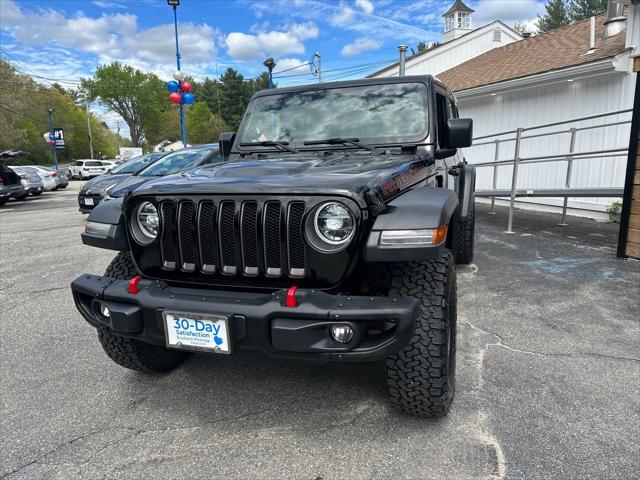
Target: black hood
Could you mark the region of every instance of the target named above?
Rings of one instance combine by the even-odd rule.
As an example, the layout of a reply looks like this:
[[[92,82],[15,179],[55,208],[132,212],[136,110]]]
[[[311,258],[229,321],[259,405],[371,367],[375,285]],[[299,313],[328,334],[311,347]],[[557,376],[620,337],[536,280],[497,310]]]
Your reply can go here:
[[[110,186],[121,182],[132,174],[105,174],[94,178],[86,182],[83,186],[80,193],[85,194],[104,194],[105,189]]]
[[[140,186],[159,177],[147,177],[134,175],[130,175],[117,185],[110,192],[110,197],[115,198],[122,197],[130,191],[134,190]]]
[[[332,154],[294,154],[256,160],[236,160],[210,167],[196,169],[154,180],[145,184],[136,190],[135,195],[222,194],[280,194],[284,193],[297,194],[341,194],[356,198],[362,205],[366,191],[381,189],[396,177],[408,175],[418,182],[418,177],[424,178],[425,168],[429,163],[426,159],[415,154],[376,154],[345,152],[337,152]],[[406,186],[415,183],[408,180]]]

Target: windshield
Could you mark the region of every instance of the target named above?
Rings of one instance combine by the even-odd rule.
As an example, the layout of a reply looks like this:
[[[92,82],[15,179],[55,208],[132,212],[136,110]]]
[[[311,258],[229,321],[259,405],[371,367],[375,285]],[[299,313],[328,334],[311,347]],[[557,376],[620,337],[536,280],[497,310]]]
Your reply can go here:
[[[169,154],[140,172],[139,176],[162,176],[180,172],[195,166],[214,151],[210,149],[189,149],[185,150],[180,150]]]
[[[333,138],[356,138],[368,143],[382,144],[420,141],[428,135],[428,102],[427,87],[421,83],[400,83],[350,87],[287,93],[259,97],[253,100],[248,107],[239,136],[241,143],[248,143],[272,141],[286,142],[295,147],[302,147],[305,141],[323,140]]]
[[[125,174],[134,173],[142,168],[146,165],[163,155],[162,153],[150,153],[150,154],[139,156],[134,158],[114,168],[109,172],[112,174]]]

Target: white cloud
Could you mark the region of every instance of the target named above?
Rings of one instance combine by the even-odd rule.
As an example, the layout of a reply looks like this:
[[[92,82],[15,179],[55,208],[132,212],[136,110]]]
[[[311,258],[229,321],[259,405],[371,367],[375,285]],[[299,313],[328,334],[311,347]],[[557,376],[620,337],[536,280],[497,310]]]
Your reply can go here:
[[[511,27],[517,22],[528,22],[536,18],[537,14],[543,14],[545,2],[541,0],[481,0],[471,5],[475,12],[473,15],[473,22],[475,27],[479,27],[496,20],[500,20]]]
[[[96,0],[92,2],[92,3],[97,6],[104,9],[127,9],[126,5],[116,2],[105,1],[97,0]]]
[[[309,39],[313,39],[317,38],[319,34],[319,30],[316,24],[312,22],[303,22],[305,23],[287,25],[285,28],[289,33],[291,35],[299,40],[303,41]]]
[[[300,24],[292,24],[285,27],[286,31],[262,31],[255,34],[247,34],[240,32],[233,32],[227,35],[225,42],[228,48],[227,52],[232,58],[243,61],[263,59],[267,56],[271,56],[275,57],[277,62],[279,56],[292,54],[301,54],[305,53],[305,47],[302,41],[318,37],[319,31],[318,27],[312,21]]]
[[[416,17],[416,20],[421,23],[427,25],[431,24],[437,17],[437,13],[429,13]]]
[[[360,37],[353,42],[344,46],[341,50],[341,55],[346,56],[353,56],[357,55],[366,51],[375,50],[382,46],[382,42],[378,40],[362,37]]]
[[[72,51],[92,54],[97,56],[104,62],[119,60],[131,57],[131,60],[141,65],[163,63],[171,63],[175,56],[175,43],[172,23],[141,30],[137,24],[137,16],[128,14],[104,14],[96,18],[86,16],[81,12],[70,18],[52,10],[22,11],[12,0],[1,0],[0,5],[3,21],[1,26],[3,30],[25,46],[58,47],[66,48]],[[184,61],[193,63],[210,62],[215,58],[217,51],[215,42],[216,32],[213,28],[205,24],[181,23],[180,39]]]
[[[355,0],[355,4],[362,9],[365,14],[369,15],[373,13],[374,7],[371,1],[369,0]]]
[[[307,62],[303,62],[302,60],[295,58],[285,58],[277,60],[277,64],[274,70],[274,75],[280,72],[287,71],[284,75],[291,73],[291,74],[302,73],[309,73],[309,67],[307,66],[303,68],[301,65],[306,65]]]
[[[351,8],[343,4],[340,8],[338,12],[333,15],[330,19],[330,23],[335,26],[347,26],[351,24],[355,18],[355,11]]]

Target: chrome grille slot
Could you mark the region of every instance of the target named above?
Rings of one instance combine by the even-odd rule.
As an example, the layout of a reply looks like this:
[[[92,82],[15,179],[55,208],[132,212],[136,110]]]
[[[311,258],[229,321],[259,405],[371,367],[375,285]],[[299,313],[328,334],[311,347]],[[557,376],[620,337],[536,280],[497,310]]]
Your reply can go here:
[[[256,201],[247,201],[242,204],[241,219],[241,227],[240,236],[242,252],[243,266],[243,271],[245,275],[251,276],[255,276],[259,274],[258,243],[258,206]]]
[[[221,201],[219,208],[219,236],[221,248],[221,253],[222,273],[229,275],[235,275],[237,271],[236,246],[235,223],[235,201]]]
[[[272,277],[280,277],[282,274],[282,258],[281,249],[282,245],[281,232],[281,203],[276,201],[269,201],[264,204],[263,211],[263,224],[264,234],[263,238],[264,242],[266,275]]]
[[[160,205],[160,209],[162,217],[162,230],[160,244],[162,267],[168,270],[175,270],[177,263],[177,242],[176,219],[176,207],[173,201],[163,201]]]
[[[195,224],[195,204],[191,201],[183,201],[179,204],[178,215],[178,233],[179,247],[181,263],[181,267],[184,271],[191,272],[195,271],[196,263],[196,250],[194,230]]]

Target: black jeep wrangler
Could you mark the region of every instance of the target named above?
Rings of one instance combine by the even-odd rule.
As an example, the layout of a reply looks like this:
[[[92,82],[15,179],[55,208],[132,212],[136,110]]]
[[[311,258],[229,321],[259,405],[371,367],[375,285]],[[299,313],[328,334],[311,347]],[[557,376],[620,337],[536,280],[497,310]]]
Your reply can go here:
[[[278,357],[327,361],[385,361],[390,401],[402,411],[426,417],[446,415],[455,392],[456,316],[456,273],[454,263],[470,263],[473,257],[475,172],[457,149],[471,145],[472,120],[459,118],[454,95],[431,76],[356,80],[276,89],[258,92],[251,100],[237,134],[223,134],[219,143],[225,162],[150,181],[119,200],[103,202],[91,214],[81,240],[86,244],[119,252],[103,276],[82,275],[71,284],[79,313],[98,331],[98,337],[108,356],[123,367],[146,372],[163,372],[178,366],[190,351],[230,355],[247,349]]]

